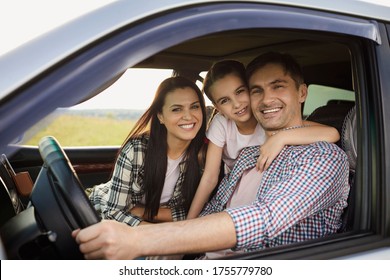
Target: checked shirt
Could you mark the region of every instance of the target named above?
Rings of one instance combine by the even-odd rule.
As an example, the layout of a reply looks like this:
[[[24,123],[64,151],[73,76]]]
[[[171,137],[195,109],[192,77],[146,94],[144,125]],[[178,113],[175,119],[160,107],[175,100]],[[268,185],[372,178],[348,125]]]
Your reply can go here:
[[[139,217],[130,215],[130,210],[138,204],[140,204],[144,194],[143,182],[144,178],[144,164],[145,154],[149,138],[147,135],[143,135],[131,140],[121,149],[120,154],[116,162],[112,178],[108,182],[94,187],[89,197],[92,204],[103,219],[112,219],[126,223],[131,226],[136,226],[143,220]],[[173,221],[184,220],[186,217],[186,212],[183,206],[183,201],[181,192],[181,188],[184,180],[185,170],[185,159],[179,164],[180,174],[174,188],[173,195],[166,204],[171,210]]]
[[[254,146],[243,149],[233,169],[222,181],[215,195],[202,212],[201,216],[222,211],[226,211],[231,217],[235,226],[237,241],[235,250],[241,250],[250,251],[322,237],[337,232],[341,225],[341,215],[347,204],[347,198],[349,193],[348,174],[348,163],[345,153],[335,145],[324,142],[318,142],[310,145],[292,146],[286,146],[263,174],[256,197],[253,204],[232,209],[225,209],[227,203],[244,171],[250,168],[254,168],[259,154],[259,146]]]

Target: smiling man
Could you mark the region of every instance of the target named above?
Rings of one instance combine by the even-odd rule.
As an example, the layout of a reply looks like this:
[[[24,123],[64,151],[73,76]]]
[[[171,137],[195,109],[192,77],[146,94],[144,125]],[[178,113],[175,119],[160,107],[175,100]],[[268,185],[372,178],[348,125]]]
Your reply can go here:
[[[268,133],[273,132],[270,136],[274,134],[279,130],[285,130],[298,127],[303,125],[301,113],[301,107],[307,96],[307,87],[304,82],[302,72],[299,66],[290,56],[273,53],[268,53],[253,60],[247,67],[247,75],[250,86],[251,104],[253,112],[259,122]]]
[[[286,146],[263,175],[254,202],[250,205],[230,208],[218,213],[207,215],[200,218],[184,221],[143,226],[132,228],[114,221],[105,221],[82,230],[77,230],[73,234],[86,258],[132,259],[141,256],[207,252],[225,249],[250,251],[317,238],[336,233],[341,225],[341,214],[346,206],[349,189],[348,180],[348,165],[346,155],[336,145],[323,142],[308,145],[294,146]],[[251,97],[251,106],[256,118],[264,128],[268,137],[285,130],[298,129],[303,126],[301,108],[307,94],[307,89],[299,66],[291,56],[277,53],[267,53],[256,58],[246,67]],[[236,164],[229,176],[229,186],[221,196],[220,205],[225,203],[224,199],[233,193],[244,171],[254,168],[259,151],[259,147],[247,147],[242,151]]]

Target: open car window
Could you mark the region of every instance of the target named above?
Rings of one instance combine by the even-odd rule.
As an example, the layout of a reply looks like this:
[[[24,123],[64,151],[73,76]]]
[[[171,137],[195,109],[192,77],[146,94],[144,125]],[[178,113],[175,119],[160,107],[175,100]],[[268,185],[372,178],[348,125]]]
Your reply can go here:
[[[308,95],[304,104],[303,115],[305,117],[310,115],[317,108],[333,103],[344,103],[342,102],[351,103],[355,103],[355,93],[354,91],[331,87],[323,85],[317,85],[313,84],[308,86]]]
[[[148,107],[160,82],[172,75],[173,69],[156,69],[130,68],[121,77],[105,90],[97,95],[75,106],[67,108],[59,108],[32,127],[21,137],[17,140],[20,144],[25,145],[37,146],[41,138],[48,135],[54,136],[62,145],[67,147],[88,146],[114,146],[121,145],[135,123]]]

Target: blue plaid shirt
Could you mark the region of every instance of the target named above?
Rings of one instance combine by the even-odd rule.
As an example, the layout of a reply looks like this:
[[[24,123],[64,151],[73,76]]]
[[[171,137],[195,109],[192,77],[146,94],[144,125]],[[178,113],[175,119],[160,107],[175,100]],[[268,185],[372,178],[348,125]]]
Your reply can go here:
[[[259,154],[259,146],[254,146],[243,149],[232,171],[224,178],[219,187],[216,194],[201,213],[202,216],[225,210],[231,217],[235,225],[237,239],[236,250],[250,251],[322,237],[337,232],[341,225],[341,217],[343,210],[347,205],[347,198],[349,193],[348,174],[348,162],[345,153],[335,145],[324,142],[318,142],[310,145],[292,146],[286,146],[263,175],[260,184],[255,202],[251,205],[230,209],[226,209],[226,204],[233,193],[242,174],[247,169],[254,168]]]

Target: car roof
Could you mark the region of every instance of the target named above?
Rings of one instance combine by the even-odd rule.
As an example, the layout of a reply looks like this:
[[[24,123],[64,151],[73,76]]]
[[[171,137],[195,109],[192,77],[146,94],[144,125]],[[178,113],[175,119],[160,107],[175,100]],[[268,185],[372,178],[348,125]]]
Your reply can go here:
[[[183,7],[208,3],[232,2],[236,3],[240,1],[211,0],[207,1],[191,0],[162,0],[160,1],[144,1],[142,5],[138,3],[126,1],[117,1],[89,13],[41,36],[18,48],[0,57],[0,70],[3,76],[0,82],[0,100],[37,75],[84,47],[120,28],[144,18],[167,11]],[[241,1],[249,3],[255,3],[276,4],[318,9],[324,11],[329,11],[362,17],[390,21],[390,6],[381,5],[364,1],[349,0],[335,1],[321,0],[317,1],[303,0],[285,0],[283,1]],[[85,26],[88,28],[79,28]],[[19,66],[23,63],[23,67]]]

